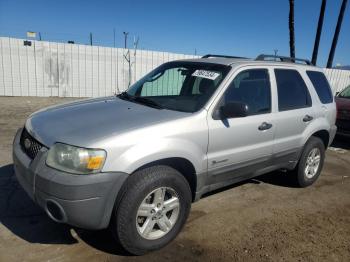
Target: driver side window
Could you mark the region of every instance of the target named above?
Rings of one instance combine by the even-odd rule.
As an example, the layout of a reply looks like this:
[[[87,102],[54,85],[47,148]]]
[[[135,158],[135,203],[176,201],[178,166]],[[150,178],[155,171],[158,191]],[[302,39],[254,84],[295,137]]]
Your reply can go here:
[[[236,102],[245,103],[248,107],[248,115],[253,115],[269,113],[271,112],[271,90],[269,78],[269,74],[267,69],[251,69],[240,72],[231,83],[227,89],[224,94],[224,104],[231,102]]]

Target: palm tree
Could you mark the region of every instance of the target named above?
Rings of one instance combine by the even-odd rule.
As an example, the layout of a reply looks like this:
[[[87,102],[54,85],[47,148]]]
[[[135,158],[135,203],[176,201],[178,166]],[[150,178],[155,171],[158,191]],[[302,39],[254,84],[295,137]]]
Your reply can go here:
[[[289,32],[290,42],[289,40],[290,48],[290,57],[295,58],[295,42],[294,25],[294,0],[289,0],[289,4],[290,8],[289,13]]]
[[[312,64],[316,65],[318,53],[320,39],[322,31],[324,16],[326,5],[327,0],[322,0],[322,2],[319,17],[317,29],[314,46],[312,57],[312,61],[311,59]]]
[[[344,14],[347,2],[347,0],[343,0],[342,3],[338,18],[335,32],[332,43],[331,49],[329,55],[327,64],[327,68],[331,68],[332,67],[334,55],[337,44],[339,34],[341,27]]]

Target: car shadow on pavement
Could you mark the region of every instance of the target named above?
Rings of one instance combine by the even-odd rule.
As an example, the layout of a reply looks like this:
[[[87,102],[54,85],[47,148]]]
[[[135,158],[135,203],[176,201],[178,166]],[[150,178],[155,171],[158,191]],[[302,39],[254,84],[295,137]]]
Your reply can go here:
[[[76,232],[80,238],[81,239],[87,244],[92,247],[103,252],[115,255],[122,256],[132,256],[128,252],[123,249],[114,238],[110,232],[110,231],[106,229],[104,230],[93,231],[80,229],[75,229]]]
[[[0,223],[17,236],[31,243],[54,244],[70,244],[77,243],[77,240],[70,234],[70,228],[64,225],[58,224],[50,220],[44,212],[35,204],[21,187],[20,187],[14,174],[13,165],[12,164],[0,167]]]
[[[235,183],[209,192],[203,195],[202,198],[203,198],[228,190],[247,184],[254,184],[258,185],[262,183],[265,183],[273,185],[282,187],[295,188],[299,188],[292,174],[282,171],[275,171],[250,179],[241,182]]]
[[[108,230],[93,231],[74,228],[74,232],[70,226],[57,223],[51,220],[40,207],[35,204],[21,187],[18,183],[14,174],[13,165],[11,164],[0,167],[0,223],[15,235],[30,243],[51,244],[73,244],[78,243],[77,236],[88,245],[103,252],[116,255],[130,256],[114,239]],[[207,194],[203,197],[209,196],[213,194],[231,189],[248,183],[259,184],[262,182],[285,187],[295,187],[295,185],[288,175],[282,172],[272,172],[267,174],[245,181],[228,186],[214,191]]]
[[[289,172],[279,171],[275,171],[257,177],[253,179],[254,181],[261,182],[273,185],[282,187],[295,188],[299,188],[299,187],[295,178],[295,175]]]
[[[118,255],[128,255],[117,243],[107,230],[93,231],[74,228],[67,225],[57,223],[51,220],[40,207],[35,204],[21,187],[18,182],[14,174],[13,165],[11,164],[0,167],[0,223],[15,235],[20,238],[30,243],[49,244],[74,244],[78,243],[77,236],[87,244],[94,248],[106,253]]]
[[[348,150],[350,150],[350,138],[348,138],[336,135],[336,136],[331,145],[332,147],[337,148]]]

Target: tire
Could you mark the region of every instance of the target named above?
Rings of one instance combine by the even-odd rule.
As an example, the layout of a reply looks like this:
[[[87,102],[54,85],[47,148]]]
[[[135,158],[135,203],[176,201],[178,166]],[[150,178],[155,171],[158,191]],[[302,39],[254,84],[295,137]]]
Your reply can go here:
[[[192,199],[191,189],[186,179],[176,170],[167,166],[153,166],[136,172],[129,177],[123,186],[121,193],[116,202],[110,228],[113,234],[122,247],[128,252],[135,255],[141,255],[151,251],[159,249],[163,247],[173,240],[181,230],[186,221],[190,211]],[[162,205],[156,200],[156,196],[162,196],[166,201]],[[150,230],[143,230],[147,222],[149,226],[154,223],[152,231],[147,233]],[[139,207],[142,203],[145,206],[144,213],[140,213]],[[171,201],[174,203],[171,207],[176,207],[170,211],[167,211]],[[148,216],[138,216],[138,214],[145,214]],[[149,211],[150,206],[153,207]]]
[[[300,187],[307,187],[313,184],[319,177],[323,167],[325,155],[325,147],[323,142],[320,138],[312,136],[307,142],[303,150],[297,166],[296,167],[293,173],[295,177],[297,185]],[[316,162],[314,161],[313,164],[309,157],[312,157],[313,152],[315,155],[314,160],[319,156],[319,161],[318,166],[316,172],[312,167]],[[309,166],[309,171],[307,171],[307,166]]]

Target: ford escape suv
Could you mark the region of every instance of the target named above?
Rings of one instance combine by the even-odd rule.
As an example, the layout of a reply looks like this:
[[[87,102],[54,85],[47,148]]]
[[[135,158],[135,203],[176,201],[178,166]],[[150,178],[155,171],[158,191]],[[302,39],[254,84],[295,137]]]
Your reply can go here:
[[[325,150],[332,141],[336,131],[336,108],[331,89],[322,70],[303,60],[263,55],[254,60],[227,56],[207,55],[202,58],[169,62],[156,68],[121,94],[111,97],[86,100],[43,109],[29,116],[24,127],[17,132],[13,145],[13,156],[15,173],[20,184],[34,201],[39,204],[54,221],[88,229],[101,229],[109,227],[120,243],[128,252],[139,255],[163,247],[177,236],[187,219],[192,202],[200,199],[203,194],[218,188],[280,169],[289,171],[301,188],[313,184],[321,172],[325,156]]]

